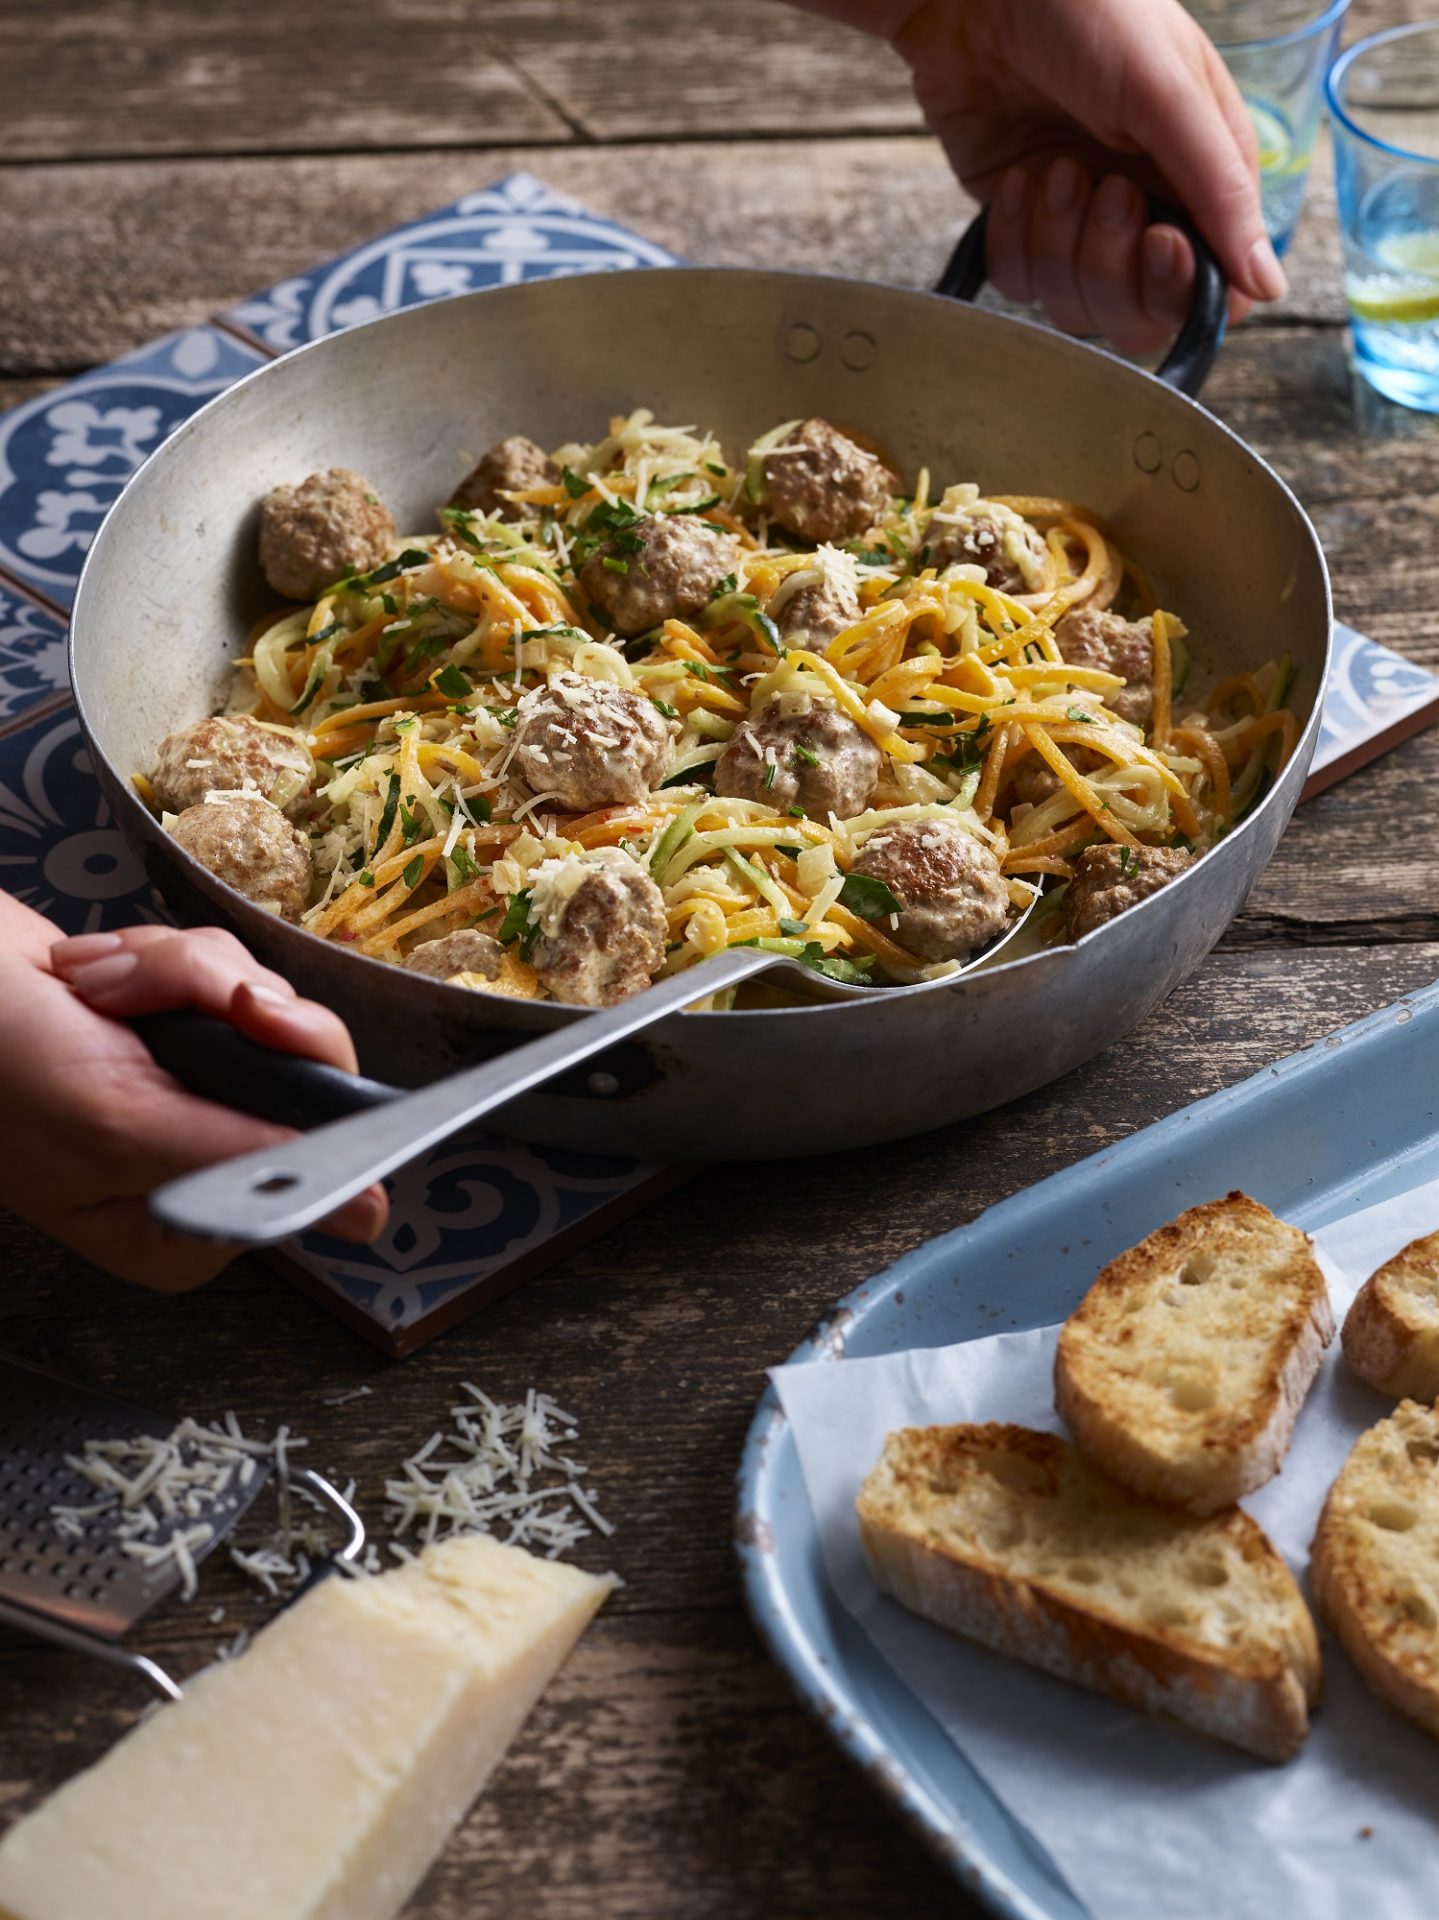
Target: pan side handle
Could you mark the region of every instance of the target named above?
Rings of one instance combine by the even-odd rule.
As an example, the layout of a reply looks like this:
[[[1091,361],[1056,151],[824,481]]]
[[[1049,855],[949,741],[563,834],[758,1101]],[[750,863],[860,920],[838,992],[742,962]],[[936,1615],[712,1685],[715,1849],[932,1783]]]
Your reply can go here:
[[[1193,303],[1182,328],[1156,371],[1158,378],[1192,398],[1198,395],[1214,363],[1225,333],[1229,291],[1222,269],[1209,246],[1185,215],[1162,203],[1150,201],[1150,218],[1174,225],[1186,234],[1195,255],[1197,272]],[[989,210],[983,207],[960,238],[937,284],[937,291],[961,301],[974,301],[987,278],[986,241]]]
[[[265,1047],[217,1018],[189,1010],[173,1010],[138,1017],[131,1022],[154,1059],[190,1092],[277,1124],[305,1130],[365,1109],[383,1105],[399,1096],[393,1088],[337,1068]]]

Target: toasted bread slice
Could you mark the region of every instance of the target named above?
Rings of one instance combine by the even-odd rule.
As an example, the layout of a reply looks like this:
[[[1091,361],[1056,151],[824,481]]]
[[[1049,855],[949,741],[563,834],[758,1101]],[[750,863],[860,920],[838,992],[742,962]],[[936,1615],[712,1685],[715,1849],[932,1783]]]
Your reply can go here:
[[[1118,1480],[1151,1498],[1200,1514],[1216,1512],[1267,1481],[1279,1469],[1297,1414],[1335,1329],[1332,1308],[1308,1238],[1247,1196],[1234,1191],[1226,1199],[1194,1207],[1106,1266],[1060,1332],[1055,1365],[1056,1407],[1081,1448]]]
[[[1359,1438],[1329,1492],[1314,1540],[1311,1573],[1320,1610],[1373,1692],[1439,1737],[1439,1410],[1407,1401]]]
[[[1392,1397],[1430,1403],[1439,1398],[1439,1232],[1412,1241],[1368,1279],[1355,1298],[1343,1325],[1342,1344],[1347,1362],[1360,1377]]]
[[[1322,1675],[1315,1627],[1295,1581],[1257,1524],[1237,1509],[1203,1520],[1146,1502],[1104,1477],[1061,1437],[998,1422],[893,1432],[856,1502],[862,1537],[875,1580],[901,1603],[945,1628],[1137,1708],[1175,1718],[1268,1760],[1285,1761],[1298,1750],[1308,1732],[1308,1709],[1318,1703]]]

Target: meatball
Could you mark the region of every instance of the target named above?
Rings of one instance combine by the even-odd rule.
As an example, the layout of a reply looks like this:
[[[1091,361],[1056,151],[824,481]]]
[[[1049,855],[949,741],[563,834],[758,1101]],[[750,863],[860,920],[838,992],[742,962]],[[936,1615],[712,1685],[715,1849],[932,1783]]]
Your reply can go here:
[[[873,793],[882,767],[882,751],[854,721],[825,704],[789,705],[799,696],[779,694],[749,720],[741,723],[716,764],[713,790],[717,795],[761,802],[782,813],[798,806],[809,817],[825,820],[832,813],[845,820],[865,810]]]
[[[667,928],[663,897],[657,885],[637,862],[619,849],[604,848],[590,854],[544,862],[531,877],[531,916],[538,933],[529,958],[537,975],[554,999],[589,1006],[611,1005],[646,986],[664,960]]]
[[[860,619],[862,611],[857,592],[851,582],[829,577],[799,589],[784,602],[774,617],[782,637],[802,646],[822,647]]]
[[[523,435],[511,435],[490,447],[473,470],[460,482],[448,505],[488,516],[497,514],[506,520],[524,517],[526,509],[500,497],[502,491],[520,491],[554,482],[557,477],[554,466],[542,448]]]
[[[997,857],[985,842],[963,829],[933,818],[922,818],[879,829],[866,840],[852,871],[884,882],[902,905],[894,938],[926,963],[958,959],[989,943],[1005,929],[1010,909],[1009,895]]]
[[[407,971],[446,981],[460,973],[473,973],[492,979],[498,974],[505,950],[499,941],[476,928],[458,930],[427,941],[411,950],[400,963]]]
[[[840,542],[857,537],[873,526],[885,510],[897,480],[884,463],[822,418],[811,417],[786,436],[782,450],[764,455],[762,466],[764,499],[772,516],[786,531],[812,542]]]
[[[1020,763],[1012,779],[1010,790],[1012,803],[1037,806],[1053,796],[1060,788],[1060,778],[1037,753],[1030,752]],[[1088,774],[1109,764],[1104,756],[1091,749],[1069,745],[1064,749],[1071,763],[1077,771]]]
[[[302,601],[314,600],[326,586],[339,580],[348,567],[363,573],[384,561],[397,536],[395,522],[365,478],[346,468],[334,468],[310,476],[297,486],[279,485],[267,495],[260,510],[259,561],[269,585],[286,598]]]
[[[244,796],[224,801],[203,802],[186,808],[170,828],[175,841],[216,877],[259,906],[285,919],[296,920],[308,901],[313,872],[310,846],[276,807],[261,799]]]
[[[1182,848],[1131,847],[1107,843],[1084,848],[1075,859],[1075,873],[1063,900],[1063,914],[1068,938],[1075,942],[1137,903],[1151,896],[1193,864],[1193,856]]]
[[[692,515],[668,514],[645,518],[617,531],[588,557],[580,571],[580,584],[592,608],[621,636],[634,636],[662,623],[667,618],[683,618],[696,612],[708,602],[716,584],[738,564],[738,545],[730,534]]]
[[[544,687],[530,690],[518,702],[515,761],[534,792],[552,795],[569,811],[585,812],[598,807],[640,801],[661,783],[672,756],[672,727],[648,697],[574,671],[563,671]]]
[[[212,791],[249,791],[285,810],[306,793],[314,769],[309,749],[291,735],[275,731],[244,715],[221,715],[167,736],[159,747],[150,780],[162,809],[176,814],[200,804]]]
[[[1064,615],[1053,631],[1061,655],[1067,663],[1122,675],[1127,685],[1103,696],[1106,707],[1121,719],[1147,730],[1153,718],[1153,637],[1151,620],[1131,622],[1112,612],[1082,607]]]
[[[1014,512],[995,506],[983,506],[974,511],[961,510],[952,518],[937,513],[931,517],[918,564],[943,569],[956,563],[983,567],[989,587],[1014,596],[1036,589],[1043,584],[1046,555],[1046,547],[1038,532]]]

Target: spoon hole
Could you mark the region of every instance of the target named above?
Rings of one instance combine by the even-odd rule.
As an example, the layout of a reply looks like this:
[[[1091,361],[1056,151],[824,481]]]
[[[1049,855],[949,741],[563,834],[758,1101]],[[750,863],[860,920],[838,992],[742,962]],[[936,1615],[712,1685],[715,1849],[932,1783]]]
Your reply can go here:
[[[299,1184],[299,1176],[288,1173],[273,1173],[254,1183],[253,1190],[258,1193],[269,1194],[287,1191]]]

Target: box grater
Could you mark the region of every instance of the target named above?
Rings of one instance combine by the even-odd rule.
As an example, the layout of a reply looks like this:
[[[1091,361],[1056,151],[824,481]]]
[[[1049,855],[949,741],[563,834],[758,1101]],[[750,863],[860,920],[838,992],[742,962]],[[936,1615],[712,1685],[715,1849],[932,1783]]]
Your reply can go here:
[[[93,1505],[97,1490],[68,1465],[65,1456],[79,1454],[87,1440],[169,1436],[177,1421],[72,1383],[11,1356],[0,1355],[0,1621],[69,1649],[86,1653],[132,1671],[166,1697],[179,1698],[180,1688],[157,1664],[123,1645],[123,1637],[183,1582],[175,1562],[152,1568],[123,1551],[100,1516],[76,1538],[62,1537],[51,1518],[52,1507]],[[344,1547],[314,1570],[306,1587],[342,1562],[353,1563],[364,1549],[364,1528],[355,1512],[330,1484],[310,1469],[289,1468],[289,1482],[313,1494],[348,1530]],[[273,1475],[272,1463],[258,1458],[248,1485],[238,1482],[206,1507],[204,1517],[215,1529],[210,1541],[192,1551],[197,1564],[227,1537]],[[148,1537],[160,1543],[168,1528]],[[181,1515],[168,1525],[191,1524]]]

